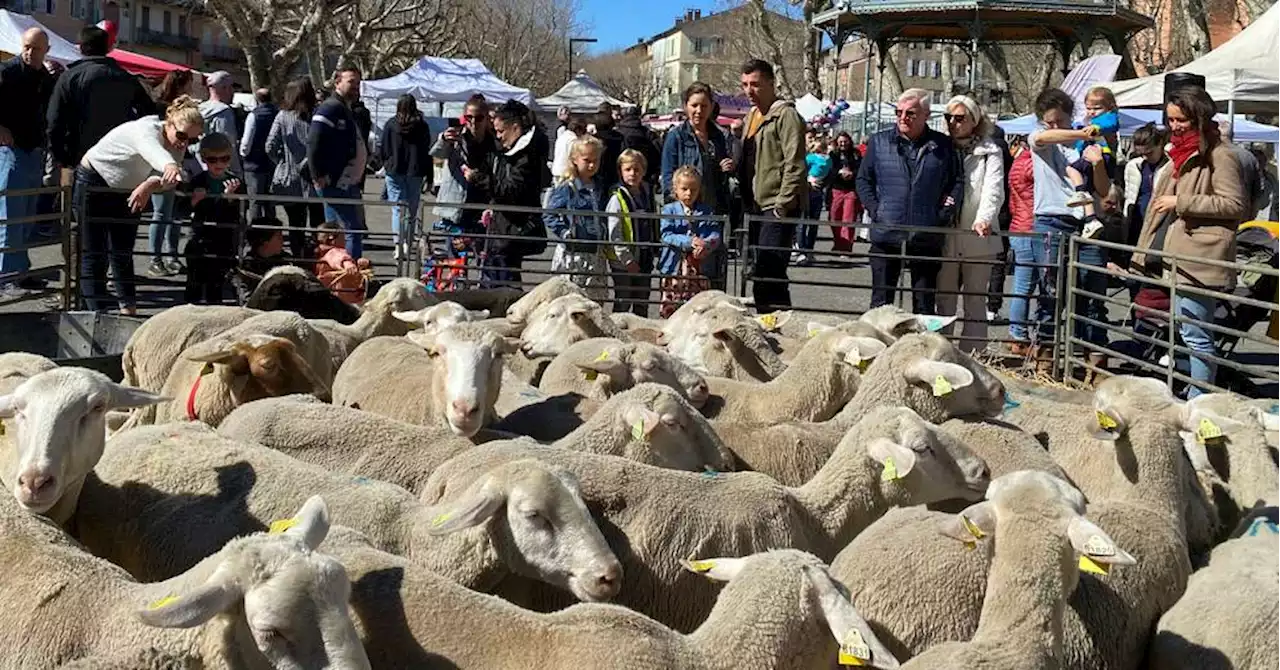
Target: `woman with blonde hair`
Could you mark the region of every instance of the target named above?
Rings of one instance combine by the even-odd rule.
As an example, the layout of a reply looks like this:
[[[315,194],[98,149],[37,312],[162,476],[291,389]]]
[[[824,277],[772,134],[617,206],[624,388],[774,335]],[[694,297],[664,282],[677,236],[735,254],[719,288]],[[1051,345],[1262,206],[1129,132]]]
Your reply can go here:
[[[599,302],[608,300],[608,279],[609,267],[604,242],[609,239],[605,217],[601,216],[551,211],[543,215],[544,224],[553,237],[560,241],[553,254],[551,272],[563,273],[572,282],[584,288],[588,297]],[[568,152],[568,163],[559,183],[550,192],[547,209],[604,212],[607,193],[597,177],[604,146],[595,136],[583,135],[573,140]]]
[[[957,315],[957,291],[963,291],[963,322],[960,345],[963,351],[973,351],[985,348],[987,339],[986,302],[992,270],[1002,250],[1002,245],[998,236],[998,219],[1005,195],[1002,149],[991,139],[994,128],[978,103],[969,96],[957,95],[948,102],[944,116],[950,136],[962,161],[964,192],[961,209],[953,225],[959,232],[947,234],[943,256],[949,261],[944,263],[938,277],[937,311],[941,316]]]
[[[116,126],[88,150],[75,170],[74,207],[80,231],[81,247],[80,287],[89,310],[103,311],[108,300],[106,281],[108,260],[115,276],[115,294],[122,314],[136,314],[136,296],[132,255],[140,213],[153,194],[174,188],[182,179],[181,162],[188,146],[198,141],[203,130],[203,122],[197,101],[186,95],[177,97],[167,108],[164,117],[148,116]],[[97,188],[123,189],[131,191],[128,195],[117,192],[89,192]]]

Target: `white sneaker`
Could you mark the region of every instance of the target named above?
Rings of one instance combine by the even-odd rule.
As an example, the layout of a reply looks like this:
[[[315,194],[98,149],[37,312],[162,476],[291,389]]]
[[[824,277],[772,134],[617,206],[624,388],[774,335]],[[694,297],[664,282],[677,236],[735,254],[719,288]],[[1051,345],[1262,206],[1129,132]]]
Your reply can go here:
[[[1092,239],[1103,229],[1103,224],[1095,219],[1087,223],[1083,229],[1082,234],[1083,238]]]
[[[995,321],[998,315],[997,313],[989,310],[986,313],[986,318],[988,322]]]
[[[1084,192],[1076,191],[1068,200],[1066,204],[1070,207],[1081,207],[1093,204],[1093,197],[1089,194]]]

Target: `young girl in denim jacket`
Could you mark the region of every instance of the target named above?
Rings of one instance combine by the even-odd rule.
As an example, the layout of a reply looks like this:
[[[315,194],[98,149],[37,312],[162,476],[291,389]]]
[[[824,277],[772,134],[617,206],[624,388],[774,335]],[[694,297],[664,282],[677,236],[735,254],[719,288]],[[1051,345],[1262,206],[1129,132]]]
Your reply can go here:
[[[664,244],[659,263],[659,272],[665,275],[661,281],[662,293],[661,316],[667,318],[682,304],[695,294],[710,287],[708,279],[717,273],[712,258],[721,241],[720,224],[711,220],[695,218],[663,218],[661,224],[661,239]],[[665,215],[703,216],[710,217],[713,213],[710,207],[700,202],[701,176],[693,166],[682,166],[673,173],[671,189],[676,201],[665,204],[661,213]]]
[[[554,252],[551,269],[552,273],[565,273],[565,277],[583,288],[588,297],[598,302],[609,300],[608,281],[609,265],[606,255],[606,245],[593,243],[608,241],[607,225],[603,216],[549,212],[543,215],[545,225],[552,237],[560,241]],[[553,210],[568,210],[603,211],[605,191],[596,178],[603,147],[598,139],[590,135],[577,138],[571,143],[569,165],[560,183],[552,189],[546,207]]]

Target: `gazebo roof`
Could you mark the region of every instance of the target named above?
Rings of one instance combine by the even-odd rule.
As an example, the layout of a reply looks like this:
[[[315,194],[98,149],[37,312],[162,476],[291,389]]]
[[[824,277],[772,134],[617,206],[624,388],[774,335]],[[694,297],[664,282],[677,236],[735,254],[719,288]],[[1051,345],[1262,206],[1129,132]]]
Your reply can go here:
[[[1095,36],[1124,41],[1137,32],[1155,25],[1151,18],[1123,7],[1115,0],[1058,0],[1046,1],[1018,0],[840,0],[834,8],[815,16],[813,26],[829,32],[860,33],[875,41],[900,42],[920,42],[927,41],[968,43],[974,38],[981,42],[1029,43],[1036,42],[1090,42]]]

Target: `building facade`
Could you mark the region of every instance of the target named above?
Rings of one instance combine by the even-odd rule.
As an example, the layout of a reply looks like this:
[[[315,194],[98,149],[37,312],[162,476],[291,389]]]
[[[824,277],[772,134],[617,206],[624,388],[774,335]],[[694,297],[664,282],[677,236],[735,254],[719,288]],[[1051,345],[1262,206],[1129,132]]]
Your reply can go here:
[[[922,43],[897,45],[892,51],[903,88],[918,88],[930,91],[935,102],[944,101],[956,92],[970,90],[970,58],[960,49],[952,45]],[[825,96],[829,99],[863,100],[866,94],[869,46],[866,40],[858,38],[847,42],[841,51],[839,63],[835,63],[830,48],[822,54],[820,78],[823,84]],[[972,89],[978,93],[984,103],[999,103],[1002,89],[993,69],[985,57],[979,56],[973,66],[975,70]],[[870,59],[870,99],[876,99],[879,85],[878,61],[873,55]],[[892,97],[886,86],[883,97],[889,101]]]

